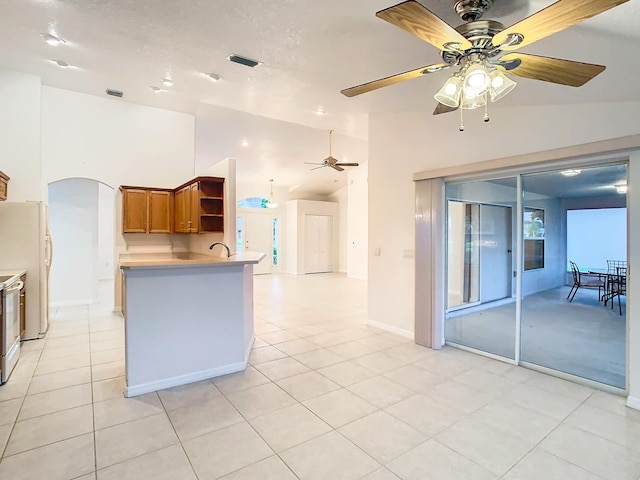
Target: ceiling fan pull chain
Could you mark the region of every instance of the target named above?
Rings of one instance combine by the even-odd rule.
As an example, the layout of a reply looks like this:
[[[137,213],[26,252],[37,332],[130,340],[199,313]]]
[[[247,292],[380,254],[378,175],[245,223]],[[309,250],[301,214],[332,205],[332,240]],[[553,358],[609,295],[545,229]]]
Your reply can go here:
[[[460,120],[459,131],[464,131],[465,127],[464,128],[463,117],[463,109],[461,108],[459,108],[460,112]]]
[[[484,122],[486,123],[490,121],[490,117],[488,111],[489,101],[487,92],[485,92],[485,107]]]

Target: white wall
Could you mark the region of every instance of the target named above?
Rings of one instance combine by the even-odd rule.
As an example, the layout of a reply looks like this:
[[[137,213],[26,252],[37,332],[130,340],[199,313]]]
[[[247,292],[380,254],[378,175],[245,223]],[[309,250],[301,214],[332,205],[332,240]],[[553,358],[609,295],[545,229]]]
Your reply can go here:
[[[39,77],[27,74],[0,70],[0,170],[9,176],[8,201],[44,200],[44,185],[41,181],[41,158],[40,154],[41,142],[41,82]]]
[[[547,107],[493,108],[491,122],[486,124],[474,116],[467,115],[465,133],[457,130],[458,118],[454,115],[431,116],[421,112],[405,112],[390,114],[371,114],[369,126],[369,272],[368,285],[369,319],[408,332],[414,332],[414,259],[403,259],[403,249],[415,249],[415,190],[412,179],[413,173],[509,156],[546,150],[636,134],[640,129],[640,102],[630,103],[590,105],[567,105]],[[372,256],[375,248],[381,248],[381,256]]]
[[[334,271],[347,272],[348,258],[347,260],[348,250],[348,191],[349,187],[343,187],[329,196],[329,200],[338,204],[338,219],[337,226],[338,230],[337,234],[338,250],[338,264],[334,267]]]
[[[599,209],[571,210],[567,212],[567,258],[582,268],[607,268],[607,260],[627,260],[627,208],[615,208],[613,209]]]
[[[113,188],[102,183],[98,183],[98,216],[97,220],[98,224],[98,265],[97,276],[98,280],[113,280],[115,268],[114,263],[115,230],[116,232],[115,217],[115,192]]]
[[[50,230],[54,249],[54,257],[50,274],[50,304],[54,306],[89,304],[98,302],[98,265],[99,261],[98,242],[98,183],[92,180],[80,179],[70,179],[51,184],[48,189]]]
[[[362,162],[358,168],[349,170],[348,177],[347,208],[347,277],[366,280],[368,269],[368,162]]]
[[[194,176],[194,117],[191,115],[123,102],[118,99],[100,97],[44,86],[42,90],[42,154],[44,183],[49,183],[59,179],[76,177],[93,178],[116,188],[120,185],[134,185],[173,188]]]

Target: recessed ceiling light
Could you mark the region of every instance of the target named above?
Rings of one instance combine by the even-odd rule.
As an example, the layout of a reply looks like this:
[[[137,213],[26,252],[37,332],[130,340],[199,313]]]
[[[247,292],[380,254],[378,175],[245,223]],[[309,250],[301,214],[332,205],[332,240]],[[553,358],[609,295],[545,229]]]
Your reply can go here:
[[[318,107],[316,111],[315,110],[316,115],[321,116],[327,115],[326,114],[326,112],[323,107]]]
[[[166,77],[162,79],[161,78],[161,82],[164,86],[169,87],[173,86],[173,82],[170,78]]]
[[[243,139],[241,142],[242,147],[247,148],[250,144],[250,143],[247,139]]]
[[[212,73],[205,73],[205,77],[206,76],[212,81],[216,83],[222,80],[223,77],[218,74]]]
[[[159,93],[164,92],[164,90],[156,86],[150,86],[149,88],[155,93]]]
[[[41,36],[49,45],[55,46],[66,43],[66,41],[59,37],[55,35],[48,33],[42,33]]]
[[[563,175],[569,177],[575,176],[580,174],[582,170],[578,169],[568,169],[560,172]]]

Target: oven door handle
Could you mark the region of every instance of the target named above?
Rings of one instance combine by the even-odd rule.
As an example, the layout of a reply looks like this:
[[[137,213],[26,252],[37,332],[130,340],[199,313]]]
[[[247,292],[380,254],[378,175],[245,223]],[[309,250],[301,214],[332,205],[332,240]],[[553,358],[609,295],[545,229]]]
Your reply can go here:
[[[11,287],[5,290],[6,294],[12,293],[12,292],[21,290],[24,286],[24,282],[20,281],[19,281],[12,284]]]

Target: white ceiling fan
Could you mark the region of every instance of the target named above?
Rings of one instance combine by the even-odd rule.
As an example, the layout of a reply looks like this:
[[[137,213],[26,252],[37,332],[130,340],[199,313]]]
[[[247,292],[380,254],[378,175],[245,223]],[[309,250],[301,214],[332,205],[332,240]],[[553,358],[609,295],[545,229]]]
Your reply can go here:
[[[356,167],[360,165],[357,163],[350,163],[340,162],[334,157],[332,155],[331,147],[333,130],[329,130],[329,156],[322,162],[304,162],[305,164],[316,165],[320,165],[311,169],[312,170],[321,168],[328,167],[332,168],[338,171],[343,171],[345,169],[341,167],[350,166]]]

